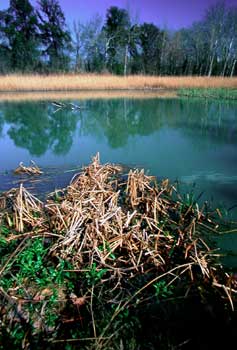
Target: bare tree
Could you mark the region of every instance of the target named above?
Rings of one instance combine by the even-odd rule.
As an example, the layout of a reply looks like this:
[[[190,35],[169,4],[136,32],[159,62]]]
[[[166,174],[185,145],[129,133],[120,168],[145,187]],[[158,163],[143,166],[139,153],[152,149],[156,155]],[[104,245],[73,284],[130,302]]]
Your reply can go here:
[[[81,52],[83,44],[82,39],[84,27],[83,26],[78,20],[78,22],[74,21],[73,23],[73,27],[72,40],[75,56],[74,71],[77,72],[84,70],[82,69],[83,61],[81,56],[82,54]]]
[[[223,45],[222,43],[223,49],[223,61],[224,63],[222,72],[222,76],[224,76],[228,74],[228,72],[233,75],[234,70],[235,66],[237,47],[237,8],[233,8],[228,10],[224,27],[224,31],[222,39]]]

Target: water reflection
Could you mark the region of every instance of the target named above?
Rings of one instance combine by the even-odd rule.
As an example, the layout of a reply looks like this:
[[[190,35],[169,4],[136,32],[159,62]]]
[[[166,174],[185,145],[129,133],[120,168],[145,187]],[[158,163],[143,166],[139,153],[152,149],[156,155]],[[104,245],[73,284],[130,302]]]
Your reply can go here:
[[[181,130],[184,135],[191,138],[194,138],[195,144],[201,147],[208,147],[214,143],[220,144],[221,143],[236,144],[236,133],[237,129],[236,118],[236,113],[237,105],[229,103],[208,102],[201,100],[192,101],[175,99],[171,100],[156,100],[132,101],[134,100],[87,101],[88,112],[82,115],[83,121],[81,132],[85,134],[91,134],[99,136],[102,130],[112,148],[123,147],[127,141],[129,136],[136,135],[147,136],[164,127]]]
[[[13,103],[15,104],[7,103],[2,105],[1,109],[4,120],[8,125],[8,136],[13,140],[15,145],[19,147],[25,148],[33,155],[39,156],[45,154],[46,151],[50,149],[56,154],[65,154],[70,150],[73,140],[73,135],[75,131],[78,119],[78,115],[74,115],[71,111],[58,111],[56,114],[53,107],[47,103],[24,102],[20,103]],[[1,118],[0,120],[0,127],[1,125]]]
[[[38,102],[30,102],[4,103],[0,104],[0,171],[14,169],[20,161],[27,163],[33,158],[40,166],[47,167],[54,166],[60,169],[76,165],[80,166],[89,162],[92,155],[99,151],[103,162],[107,161],[129,165],[143,167],[159,177],[167,177],[173,180],[181,180],[188,189],[194,181],[197,195],[203,191],[202,201],[213,199],[213,205],[223,204],[227,208],[233,208],[229,211],[236,218],[237,212],[237,102],[224,102],[193,99],[154,99],[107,99],[72,101],[83,105],[81,111],[62,110],[56,111],[50,101]],[[68,183],[68,178],[61,178],[57,176],[50,190],[57,186],[61,187]],[[11,185],[6,181],[2,180],[0,175],[0,191]]]
[[[82,114],[81,134],[86,135],[94,135],[95,137],[99,137],[103,134],[112,148],[116,148],[123,147],[127,142],[130,136],[144,135],[149,135],[160,129],[162,127],[163,121],[160,117],[157,102],[157,100],[148,100],[150,101],[142,100],[128,100],[114,100],[92,101],[88,101],[86,104],[86,112]]]
[[[2,135],[3,128],[4,122],[4,116],[2,112],[0,110],[0,138]]]
[[[126,99],[100,99],[77,101],[72,101],[84,107],[79,111],[73,111],[69,109],[62,109],[57,111],[50,101],[13,103],[7,102],[0,104],[0,170],[12,169],[21,161],[27,162],[32,158],[42,166],[49,166],[64,167],[88,163],[92,155],[99,151],[102,156],[102,161],[120,162],[129,165],[136,165],[144,167],[157,176],[181,180],[186,183],[196,182],[201,185],[201,189],[216,193],[226,201],[224,193],[227,185],[234,187],[237,183],[237,112],[237,104],[233,102],[224,102],[193,99]],[[230,207],[236,199],[233,194],[231,200]]]
[[[92,100],[83,102],[85,108],[79,114],[69,110],[60,110],[55,113],[55,109],[50,102],[31,102],[5,103],[1,104],[0,123],[0,137],[5,122],[8,126],[8,135],[14,142],[16,146],[27,149],[31,155],[43,155],[49,148],[56,154],[64,154],[68,153],[72,145],[78,123],[80,120],[80,136],[90,135],[102,140],[104,136],[112,149],[122,147],[127,143],[130,136],[148,136],[164,127],[181,131],[185,137],[192,139],[196,146],[202,148],[213,147],[217,144],[236,144],[237,140],[236,135],[237,128],[236,119],[236,103],[222,103],[214,101],[209,102],[201,100],[163,99],[140,100],[116,99],[114,100]]]

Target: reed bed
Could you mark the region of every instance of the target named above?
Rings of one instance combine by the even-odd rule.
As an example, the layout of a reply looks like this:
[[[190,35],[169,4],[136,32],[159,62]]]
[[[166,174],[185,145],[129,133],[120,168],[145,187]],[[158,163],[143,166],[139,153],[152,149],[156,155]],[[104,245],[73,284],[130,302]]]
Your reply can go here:
[[[104,91],[79,91],[75,92],[71,91],[62,91],[54,92],[50,91],[42,92],[4,92],[0,93],[0,101],[9,101],[13,102],[24,101],[35,101],[48,100],[52,101],[65,100],[84,100],[91,99],[89,100],[102,99],[115,99],[122,98],[139,99],[162,98],[172,98],[177,97],[177,92],[173,90],[140,90],[112,91]]]
[[[237,88],[237,78],[217,77],[198,77],[188,76],[184,77],[154,76],[145,76],[139,75],[123,77],[119,76],[109,75],[81,74],[43,75],[4,75],[0,77],[0,92],[35,91],[65,91],[88,90],[128,90],[161,89],[194,88],[202,87],[209,88]]]
[[[121,174],[121,167],[109,164],[101,165],[98,154],[89,166],[82,169],[80,173],[74,176],[68,187],[50,194],[44,204],[22,187],[4,193],[0,198],[0,210],[1,241],[0,252],[2,259],[0,270],[1,323],[4,330],[1,335],[5,345],[14,334],[18,334],[17,342],[24,350],[36,344],[40,348],[47,345],[65,348],[66,344],[84,349],[118,349],[125,348],[132,335],[135,343],[139,333],[143,332],[139,319],[153,312],[153,308],[164,308],[163,302],[169,300],[177,305],[193,298],[204,301],[214,313],[216,305],[230,312],[234,311],[236,303],[237,283],[234,277],[223,269],[214,251],[209,246],[207,239],[212,233],[220,231],[219,222],[196,205],[185,204],[174,187],[167,179],[158,184],[154,177],[146,175],[143,170],[132,170],[126,175]],[[154,348],[161,343],[162,334],[154,335]],[[136,350],[139,343],[134,344]]]

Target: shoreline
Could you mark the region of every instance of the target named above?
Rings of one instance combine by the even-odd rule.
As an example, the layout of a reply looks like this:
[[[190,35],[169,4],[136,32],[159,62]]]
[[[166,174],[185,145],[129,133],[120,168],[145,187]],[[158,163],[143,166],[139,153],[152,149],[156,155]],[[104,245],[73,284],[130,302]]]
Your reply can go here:
[[[91,99],[107,99],[130,98],[135,99],[170,98],[177,98],[178,96],[176,90],[166,89],[140,90],[130,89],[128,90],[89,90],[59,91],[22,91],[0,92],[0,102],[9,101],[13,102],[16,101],[25,101],[56,100],[78,99],[82,100]]]
[[[47,100],[51,101],[56,100],[70,100],[77,99],[81,100],[112,99],[118,99],[122,98],[137,99],[149,99],[158,98],[162,99],[177,98],[184,98],[189,99],[198,98],[212,100],[227,100],[233,102],[237,100],[237,89],[217,88],[216,89],[210,88],[189,88],[181,89],[156,88],[152,89],[134,89],[94,90],[76,90],[68,91],[70,90],[40,91],[0,91],[0,102],[9,102],[40,101]]]
[[[181,76],[124,76],[83,74],[39,75],[10,75],[0,76],[0,101],[14,101],[54,99],[83,99],[130,98],[161,98],[198,97],[237,100],[237,77],[232,78],[222,77],[203,77]]]

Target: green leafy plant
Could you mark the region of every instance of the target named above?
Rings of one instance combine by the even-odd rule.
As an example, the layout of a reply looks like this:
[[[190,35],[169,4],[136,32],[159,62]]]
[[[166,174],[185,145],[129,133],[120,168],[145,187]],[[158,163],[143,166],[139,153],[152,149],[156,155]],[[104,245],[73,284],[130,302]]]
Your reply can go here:
[[[173,295],[173,291],[174,287],[173,285],[168,285],[166,281],[159,281],[155,283],[154,282],[153,286],[155,289],[155,296],[160,299],[163,299],[169,297]]]
[[[116,260],[116,257],[114,253],[113,253],[111,248],[109,242],[105,241],[105,245],[100,245],[98,248],[102,253],[105,249],[109,254],[110,252],[109,257],[114,260],[115,258]]]
[[[93,263],[90,268],[90,269],[86,274],[86,278],[89,286],[90,285],[94,285],[99,281],[100,281],[103,276],[107,271],[107,269],[102,269],[98,270],[97,267],[96,263]]]

